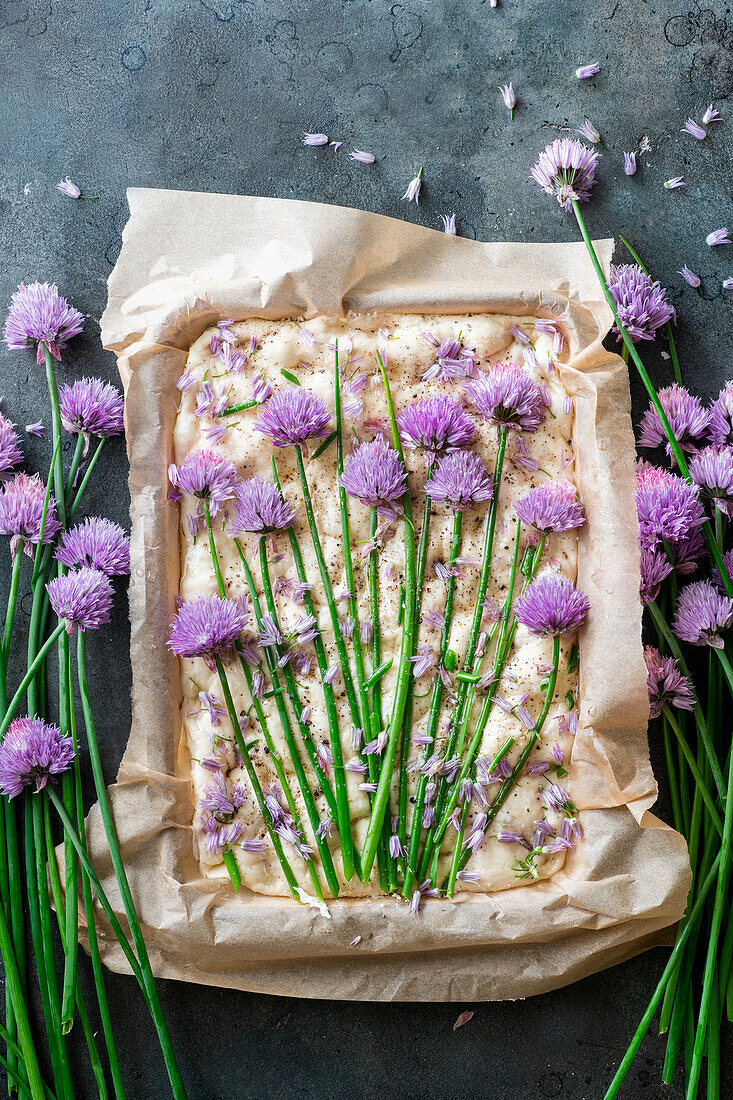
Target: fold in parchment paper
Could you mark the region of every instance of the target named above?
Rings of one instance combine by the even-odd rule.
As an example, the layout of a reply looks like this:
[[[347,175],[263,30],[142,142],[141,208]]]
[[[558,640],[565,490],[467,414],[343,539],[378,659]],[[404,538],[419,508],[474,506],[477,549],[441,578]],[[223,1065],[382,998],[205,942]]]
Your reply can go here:
[[[116,353],[125,389],[132,518],[131,619],[132,623],[133,717],[130,739],[111,796],[123,853],[155,971],[163,977],[284,995],[374,1000],[484,1000],[526,997],[555,988],[623,960],[658,942],[682,913],[690,877],[684,840],[649,812],[657,794],[645,740],[648,708],[642,650],[634,499],[634,456],[627,373],[622,359],[601,347],[611,319],[582,245],[476,243],[360,211],[298,201],[133,189],[120,258],[109,282],[109,304],[102,321],[103,344]],[[393,897],[330,901],[330,919],[289,899],[233,892],[228,882],[202,878],[193,850],[190,769],[181,735],[179,667],[165,646],[179,580],[178,514],[165,496],[178,394],[175,386],[190,345],[208,325],[222,318],[340,315],[348,311],[536,314],[561,318],[570,347],[562,382],[576,397],[579,486],[588,517],[580,542],[579,583],[591,600],[592,614],[581,640],[581,722],[572,753],[570,795],[580,809],[585,838],[551,879],[493,894],[427,901],[416,918]],[[118,912],[121,908],[96,806],[88,820],[93,861]],[[101,954],[112,970],[127,970],[118,945],[100,918]],[[604,266],[610,262],[612,241],[597,243]]]

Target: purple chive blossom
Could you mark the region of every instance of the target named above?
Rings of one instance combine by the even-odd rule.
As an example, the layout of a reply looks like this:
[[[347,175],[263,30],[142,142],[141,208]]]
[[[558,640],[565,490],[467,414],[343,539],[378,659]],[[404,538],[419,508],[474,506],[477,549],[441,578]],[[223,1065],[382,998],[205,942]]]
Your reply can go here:
[[[368,644],[372,642],[374,629],[371,619],[367,619],[360,623],[359,630],[360,641],[364,644]]]
[[[44,438],[46,429],[42,420],[35,423],[26,425],[25,430],[27,434],[40,438]]]
[[[662,656],[656,648],[647,645],[644,650],[644,657],[647,668],[647,687],[650,705],[650,719],[659,718],[666,705],[689,711],[694,710],[695,700],[694,693],[690,682],[680,671],[677,663],[672,657]]]
[[[501,829],[497,835],[497,840],[502,843],[511,843],[518,844],[530,851],[531,846],[525,838],[518,831],[510,829]]]
[[[74,759],[75,754],[71,737],[60,732],[58,728],[47,724],[39,718],[21,717],[11,722],[0,746],[0,791],[11,800],[22,792],[24,788],[32,787],[37,794],[57,777],[69,769]]]
[[[480,413],[499,427],[504,426],[511,430],[534,432],[545,418],[545,409],[541,391],[526,370],[514,363],[496,363],[466,386],[466,395]]]
[[[727,290],[733,290],[733,278],[727,278],[722,281],[722,289]]]
[[[640,541],[643,546],[654,548],[666,541],[674,544],[682,542],[690,537],[694,531],[704,523],[705,515],[698,488],[669,471],[641,462],[637,466],[636,506],[640,527]]]
[[[439,453],[471,446],[475,434],[475,423],[462,406],[455,399],[441,394],[409,405],[398,415],[397,420],[403,445],[409,449],[422,449],[431,463]]]
[[[731,244],[731,240],[728,235],[729,231],[725,226],[709,233],[706,237],[706,242],[709,247]]]
[[[259,645],[263,648],[271,648],[284,644],[285,639],[274,620],[271,616],[265,615],[262,619],[262,623],[258,638]]]
[[[528,587],[525,594],[516,601],[516,618],[535,635],[573,635],[581,628],[589,610],[589,601],[583,592],[575,588],[573,582],[567,578],[553,573],[535,579]]]
[[[238,822],[232,822],[220,827],[214,815],[206,810],[201,816],[200,824],[204,838],[204,849],[210,855],[220,855],[223,850],[240,839],[243,832],[243,825]]]
[[[225,716],[227,712],[220,702],[216,695],[210,692],[199,691],[199,701],[201,705],[201,713],[207,712],[212,726],[216,726],[220,724],[221,718]]]
[[[611,265],[608,286],[615,303],[621,321],[634,342],[642,340],[653,340],[659,328],[676,317],[674,309],[669,302],[665,291],[658,282],[654,282],[636,265]],[[619,334],[619,328],[615,326],[613,330]]]
[[[719,444],[733,444],[733,382],[726,382],[720,392],[711,409],[709,428],[709,434],[712,442]]]
[[[600,66],[596,63],[590,63],[577,68],[574,74],[574,78],[581,79],[588,79],[597,74],[600,70]]]
[[[733,448],[729,445],[718,446],[714,445],[700,451],[690,459],[689,468],[692,479],[700,488],[703,496],[712,500],[717,508],[729,518],[733,517]]]
[[[642,546],[641,550],[640,569],[641,574],[640,587],[640,597],[644,606],[657,598],[662,584],[672,571],[672,565],[663,551],[657,548],[653,549]]]
[[[268,400],[272,394],[272,387],[268,384],[263,375],[261,369],[255,372],[251,381],[251,397],[257,404],[261,404]]]
[[[256,838],[246,838],[242,840],[241,845],[242,850],[249,853],[262,853],[265,849],[264,839]]]
[[[130,555],[129,540],[122,528],[117,524],[105,518],[97,517],[90,517],[78,525],[63,533],[55,556],[58,561],[70,568],[88,566],[97,569],[109,576],[116,575],[124,575],[130,573]]]
[[[578,498],[575,487],[568,482],[549,482],[531,490],[515,504],[515,512],[522,522],[541,532],[562,532],[582,526],[585,519],[584,507]]]
[[[40,365],[44,360],[43,349],[44,345],[56,359],[60,359],[61,353],[71,339],[83,330],[83,315],[68,303],[59,293],[56,285],[36,283],[30,285],[20,284],[13,295],[3,330],[3,338],[8,347],[15,350],[27,347],[30,342],[37,342],[37,361]]]
[[[470,832],[463,842],[463,848],[468,849],[474,854],[483,841],[487,822],[487,814],[481,813],[476,816]]]
[[[458,881],[465,882],[476,883],[480,883],[480,872],[472,871],[465,869],[458,872],[456,877]]]
[[[19,546],[32,557],[31,545],[37,545],[41,538],[41,533],[45,495],[45,487],[37,475],[29,476],[23,473],[18,473],[5,483],[0,490],[0,533],[11,536],[11,553],[14,557]],[[45,524],[43,528],[43,543],[47,544],[53,541],[60,528],[56,515],[56,503],[54,497],[50,495]]]
[[[675,384],[658,390],[658,396],[675,438],[683,450],[693,452],[703,445],[707,438],[712,413],[703,406],[699,398],[691,393],[684,387]],[[658,414],[651,402],[642,419],[638,445],[647,448],[655,448],[665,442],[667,437]],[[667,453],[671,455],[671,447],[667,444]]]
[[[681,590],[677,603],[672,629],[679,639],[694,645],[709,645],[716,648],[722,649],[724,645],[723,633],[733,624],[733,600],[720,594],[711,582],[699,581],[689,584]]]
[[[328,144],[329,140],[327,135],[322,133],[312,133],[303,131],[303,144],[307,146],[324,146]]]
[[[372,441],[357,445],[352,453],[340,478],[340,483],[349,495],[356,497],[365,505],[377,508],[386,515],[392,516],[396,514],[395,504],[407,490],[407,472],[397,451],[387,445],[382,438],[378,437]]]
[[[284,501],[276,486],[257,477],[237,483],[234,490],[234,513],[229,529],[231,534],[239,535],[245,532],[269,532],[288,529],[296,522],[296,514],[291,505]]]
[[[340,673],[340,666],[337,664],[333,664],[328,666],[322,678],[322,683],[326,684],[333,685],[337,679]]]
[[[417,175],[410,182],[405,193],[402,197],[403,200],[419,204],[419,197],[422,184],[422,180],[423,168],[421,167]]]
[[[461,511],[478,503],[490,501],[494,493],[493,483],[478,455],[468,451],[454,451],[446,454],[438,460],[425,487],[425,492],[433,501],[445,503],[456,510]]]
[[[0,412],[0,481],[4,480],[5,475],[23,460],[18,437],[14,429],[14,425]]]
[[[67,632],[72,635],[76,626],[81,631],[98,628],[109,621],[113,602],[113,590],[109,578],[97,569],[83,567],[79,570],[54,579],[46,585],[50,603],[58,618],[64,622]]]
[[[629,152],[631,153],[624,152],[624,171],[627,176],[632,176],[636,174],[637,169],[636,156],[636,152]]]
[[[204,788],[202,797],[199,802],[199,807],[204,810],[208,810],[223,816],[230,816],[235,813],[234,794],[230,790],[226,779],[222,772],[212,774],[212,783]],[[243,805],[240,799],[239,806]]]
[[[683,176],[678,176],[676,177],[672,177],[665,181],[664,184],[665,189],[673,190],[681,188],[687,185]]]
[[[187,600],[179,610],[171,625],[168,645],[178,657],[209,657],[229,651],[247,624],[247,615],[234,601],[214,596],[199,595]]]
[[[371,164],[375,162],[375,156],[368,152],[354,148],[350,155],[351,159],[357,162],[365,164]]]
[[[443,232],[448,235],[456,235],[456,223],[455,214],[441,214],[440,218],[443,225]]]
[[[701,280],[699,276],[686,265],[683,265],[683,268],[676,273],[682,275],[686,282],[692,287],[696,289],[701,285]]]
[[[81,190],[68,176],[57,184],[57,189],[64,194],[73,199],[78,199],[81,195]]]
[[[514,463],[529,472],[536,472],[538,468],[538,461],[531,454],[525,438],[521,435],[517,435],[514,440],[514,450],[511,456]]]
[[[589,200],[595,180],[595,172],[599,154],[578,141],[566,138],[557,139],[546,147],[539,157],[531,172],[532,176],[547,194],[553,195],[566,211],[572,210],[572,201],[585,202]]]
[[[268,437],[273,445],[277,447],[298,446],[313,438],[318,438],[328,434],[330,423],[330,415],[324,401],[317,395],[298,387],[274,393],[261,412],[254,426],[256,430]]]
[[[123,419],[124,407],[123,398],[113,386],[95,378],[83,378],[70,385],[66,384],[61,387],[59,395],[61,419],[66,430],[73,434],[92,435],[102,437],[116,436],[123,431],[124,423]]]
[[[511,82],[502,86],[498,86],[502,96],[503,102],[510,114],[510,118],[513,119],[513,114],[516,103],[516,96]]]
[[[366,744],[362,750],[365,755],[381,755],[387,743],[387,734],[386,730],[382,730],[376,738]]]
[[[422,381],[437,381],[453,383],[467,377],[474,377],[476,373],[476,358],[474,350],[464,347],[460,340],[449,336],[441,342],[432,334],[422,334],[436,349],[436,361],[422,375]]]
[[[691,118],[688,117],[687,121],[680,132],[688,134],[696,139],[701,141],[706,139],[707,134],[704,128],[697,123]]]
[[[712,123],[718,123],[723,122],[722,118],[714,107],[712,103],[711,103],[704,113],[702,120],[704,125],[708,125]]]
[[[600,144],[600,133],[591,121],[587,117],[582,126],[578,128],[577,132],[592,144]]]
[[[211,515],[216,515],[225,502],[233,496],[237,485],[236,471],[232,463],[221,455],[206,449],[190,452],[180,467],[174,465],[169,468],[169,478],[173,486],[181,492],[208,501]]]

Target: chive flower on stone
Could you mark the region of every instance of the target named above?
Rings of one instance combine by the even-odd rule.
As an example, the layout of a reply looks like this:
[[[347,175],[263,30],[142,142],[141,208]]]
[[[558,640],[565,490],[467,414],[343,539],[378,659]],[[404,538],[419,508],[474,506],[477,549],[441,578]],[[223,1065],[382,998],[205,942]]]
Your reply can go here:
[[[640,599],[644,606],[657,599],[662,583],[671,574],[673,567],[666,554],[658,548],[651,548],[642,546],[640,554]]]
[[[666,706],[689,711],[694,709],[695,699],[691,683],[681,672],[674,658],[661,655],[656,647],[646,646],[644,650],[644,658],[647,668],[647,687],[650,705],[650,718],[654,719],[660,717]]]
[[[572,201],[585,202],[589,200],[595,181],[595,173],[599,154],[579,141],[567,138],[562,138],[548,144],[531,171],[532,176],[547,194],[553,195],[566,211],[572,210]]]
[[[11,536],[11,554],[14,558],[18,548],[23,549],[28,556],[32,556],[31,545],[37,545],[41,539],[41,530],[43,526],[43,543],[47,544],[53,541],[60,529],[60,524],[56,516],[56,501],[51,493],[44,526],[43,515],[46,490],[38,475],[29,476],[22,472],[15,475],[3,485],[0,491],[0,533]]]
[[[197,595],[186,601],[181,607],[171,624],[169,636],[169,647],[179,657],[199,657],[208,658],[228,652],[237,640],[249,621],[247,615],[239,603],[212,595]]]
[[[534,432],[545,419],[545,406],[542,392],[526,370],[514,363],[504,362],[492,365],[489,369],[467,384],[465,394],[482,415],[500,428],[505,427],[511,430]]]
[[[584,507],[578,498],[576,488],[567,481],[545,483],[531,490],[515,504],[515,512],[523,523],[543,533],[567,531],[582,526],[585,519]]]
[[[422,182],[423,167],[421,167],[417,175],[410,182],[405,192],[402,197],[403,200],[410,202],[414,201],[418,205]]]
[[[701,141],[707,138],[706,130],[690,117],[689,116],[680,132],[688,134],[696,139]]]
[[[676,384],[658,390],[658,396],[675,438],[684,451],[694,452],[707,441],[712,412],[705,408],[700,399],[685,388]],[[666,434],[656,409],[650,403],[642,418],[638,446],[653,449],[666,442]],[[667,442],[666,449],[668,454],[672,455],[671,448]]]
[[[677,273],[680,274],[691,287],[696,289],[700,287],[701,283],[700,277],[685,264]]]
[[[101,517],[90,517],[71,529],[64,531],[55,554],[56,560],[71,569],[85,566],[96,569],[108,576],[130,574],[130,554],[129,539],[121,527],[111,520]]]
[[[528,587],[524,595],[518,598],[516,605],[516,619],[533,634],[544,636],[573,635],[579,630],[586,618],[589,608],[589,601],[583,592],[576,588],[571,580],[559,574],[553,573],[536,578]]]
[[[3,330],[3,338],[10,349],[22,349],[36,341],[37,347],[37,361],[40,365],[44,361],[43,346],[58,360],[70,340],[81,332],[83,327],[83,316],[60,295],[55,284],[36,282],[28,285],[21,283],[13,295]]]
[[[733,448],[729,445],[718,446],[712,445],[698,452],[690,459],[689,470],[691,478],[700,488],[703,497],[710,499],[720,511],[729,518],[733,518]]]
[[[624,171],[627,176],[632,176],[636,174],[637,169],[636,156],[636,152],[624,152]]]
[[[457,400],[444,395],[439,395],[410,404],[397,417],[401,440],[406,449],[422,449],[430,466],[438,455],[444,452],[469,447],[473,441],[475,433],[475,422]]]
[[[231,462],[223,456],[208,449],[203,449],[189,453],[181,466],[170,465],[169,470],[169,480],[174,487],[182,492],[208,502],[211,515],[215,516],[226,501],[234,495],[237,482],[236,470]]]
[[[99,570],[87,566],[52,580],[46,586],[50,603],[59,620],[63,621],[68,634],[73,634],[76,627],[82,631],[98,628],[109,621],[113,602],[113,590],[109,578]]]
[[[14,425],[4,416],[0,412],[0,481],[4,480],[8,473],[21,462],[23,458],[18,437],[14,429]]]
[[[60,412],[63,425],[71,434],[81,434],[85,436],[109,437],[119,435],[124,429],[124,403],[122,397],[115,387],[98,378],[82,378],[73,383],[62,386],[59,395]]]
[[[372,441],[357,445],[352,453],[340,478],[340,483],[349,495],[356,497],[365,505],[376,508],[386,518],[394,518],[399,512],[395,504],[407,490],[407,471],[397,451],[387,445],[380,436]]]
[[[591,63],[578,67],[573,75],[577,79],[588,79],[600,72],[600,66],[596,63]]]
[[[259,414],[259,419],[254,423],[254,428],[269,438],[272,444],[277,447],[298,446],[313,438],[318,438],[328,434],[330,423],[330,414],[323,399],[310,391],[296,387],[274,393]]]
[[[586,117],[586,118],[582,126],[578,128],[577,132],[588,141],[594,144],[599,144],[601,140],[599,132],[592,122]]]
[[[711,409],[708,428],[711,441],[717,444],[733,444],[733,382],[728,381],[721,390]]]
[[[276,486],[257,477],[237,483],[234,493],[234,514],[230,521],[229,530],[231,534],[237,536],[245,532],[261,533],[287,529],[296,522],[296,513],[292,506],[284,500]]]
[[[21,717],[11,722],[0,746],[0,789],[5,796],[11,799],[22,793],[25,788],[32,788],[38,793],[71,767],[75,754],[71,737],[61,733],[57,727],[49,725],[39,718]]]
[[[712,583],[705,581],[697,581],[689,584],[682,589],[678,598],[672,630],[679,639],[694,645],[708,645],[721,650],[724,646],[724,632],[728,630],[733,623],[733,600],[719,593]]]
[[[706,242],[709,247],[714,247],[722,245],[732,244],[727,227],[723,227],[709,233],[706,237]]]
[[[652,548],[662,545],[666,541],[675,545],[689,538],[704,523],[705,514],[697,486],[688,484],[684,479],[670,472],[642,461],[637,464],[637,483],[635,493],[637,512],[640,528],[640,545]]]
[[[434,467],[425,487],[426,494],[434,501],[444,503],[456,510],[462,511],[475,504],[490,501],[493,496],[493,483],[481,459],[475,454],[469,451],[453,451],[442,456]]]
[[[668,300],[666,292],[658,282],[654,282],[638,265],[611,265],[608,286],[617,308],[619,318],[634,342],[654,339],[659,328],[677,317],[675,311]],[[614,331],[621,337],[618,326],[614,326]]]

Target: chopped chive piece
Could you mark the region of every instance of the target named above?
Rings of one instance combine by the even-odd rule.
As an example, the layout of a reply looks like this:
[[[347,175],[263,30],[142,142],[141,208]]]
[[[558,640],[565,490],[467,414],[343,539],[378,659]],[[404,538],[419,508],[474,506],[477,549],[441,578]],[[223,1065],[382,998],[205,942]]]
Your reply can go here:
[[[219,413],[218,416],[227,416],[256,407],[259,403],[253,400],[252,400],[231,406]]]
[[[392,657],[389,660],[385,662],[365,681],[364,686],[365,690],[369,690],[376,683],[387,673],[392,666],[393,662]]]
[[[568,691],[565,698],[566,705],[569,711],[574,708],[575,702],[573,694],[571,691]]]
[[[568,661],[568,672],[571,674],[577,671],[579,660],[579,650],[577,644],[574,644],[571,649]]]
[[[540,686],[540,691],[544,693],[547,689],[547,688],[549,682],[548,678],[545,678],[541,681]]]
[[[334,441],[336,439],[337,433],[334,431],[327,436],[326,438],[313,453],[311,457],[311,460],[315,459],[321,456],[325,451]]]
[[[446,653],[444,664],[444,666],[448,672],[453,672],[458,662],[458,657],[456,652],[450,649]]]
[[[467,683],[472,684],[478,683],[481,678],[481,674],[476,674],[459,671],[456,675],[457,680]]]
[[[562,778],[568,774],[568,770],[563,767],[558,765],[555,769],[556,776],[559,778]]]
[[[399,602],[397,624],[401,625],[404,612],[404,598],[405,594],[404,585],[400,583],[399,592]]]
[[[281,371],[282,376],[297,386],[301,386],[299,379],[294,374],[287,370],[283,368]]]

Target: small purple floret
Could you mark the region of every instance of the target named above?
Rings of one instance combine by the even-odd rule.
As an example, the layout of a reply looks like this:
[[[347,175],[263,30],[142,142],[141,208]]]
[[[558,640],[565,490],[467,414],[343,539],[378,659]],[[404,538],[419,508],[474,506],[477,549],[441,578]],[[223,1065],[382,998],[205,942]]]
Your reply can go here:
[[[176,655],[182,657],[209,657],[229,651],[247,624],[247,616],[243,609],[234,601],[214,596],[199,595],[187,600],[179,610],[170,628],[169,646]]]
[[[232,463],[221,455],[210,450],[203,449],[189,453],[181,467],[171,466],[169,470],[169,477],[174,487],[180,491],[208,501],[212,517],[216,515],[224,503],[234,495],[237,482],[236,472]]]
[[[711,582],[699,581],[689,584],[681,590],[677,603],[672,629],[679,639],[694,645],[708,645],[721,650],[724,646],[724,632],[728,630],[733,623],[733,600],[719,593]]]
[[[526,370],[514,363],[505,362],[495,364],[466,385],[466,395],[482,415],[499,426],[504,426],[511,430],[534,432],[545,419],[545,406],[541,390]]]
[[[532,634],[554,636],[575,634],[583,624],[589,610],[589,601],[583,592],[577,589],[570,579],[555,573],[536,578],[529,586],[524,595],[516,601],[516,616],[518,621],[529,629]]]
[[[229,526],[230,534],[239,535],[245,532],[261,533],[287,529],[296,522],[295,510],[282,497],[276,485],[256,477],[237,483],[234,493],[234,514]]]
[[[69,433],[109,437],[119,435],[123,430],[124,401],[116,388],[100,379],[92,378],[82,378],[72,384],[61,386],[59,397],[62,423]]]
[[[638,265],[611,265],[608,286],[615,303],[621,321],[634,342],[642,340],[653,340],[659,328],[676,318],[675,312],[659,282],[654,282]],[[618,327],[614,325],[614,332],[619,333]]]
[[[666,415],[675,438],[683,450],[690,452],[695,451],[706,442],[712,413],[703,406],[701,400],[683,387],[675,384],[658,390],[659,400]],[[667,441],[667,437],[658,414],[650,402],[641,422],[641,429],[638,441],[639,447],[654,448],[665,442],[668,455],[672,451]]]
[[[546,147],[539,157],[531,172],[533,177],[546,193],[555,196],[566,211],[572,210],[572,201],[585,202],[589,200],[595,180],[595,171],[599,157],[598,153],[590,149],[581,142],[567,138],[557,139]]]
[[[354,496],[367,506],[376,508],[394,515],[395,509],[394,503],[400,499],[407,490],[407,471],[397,451],[387,445],[380,436],[372,441],[357,445],[352,453],[340,478],[340,483],[349,495]]]
[[[4,416],[0,412],[0,482],[7,473],[22,462],[22,455],[17,434],[14,429],[14,425]]]
[[[275,447],[297,446],[306,443],[309,439],[322,437],[328,433],[330,424],[330,414],[322,398],[312,392],[296,387],[274,393],[260,412],[258,420],[254,424],[255,429],[268,437]]]
[[[108,575],[124,575],[130,573],[130,555],[129,540],[122,528],[108,519],[99,517],[90,517],[78,525],[63,533],[55,556],[58,561],[70,568],[89,566]]]
[[[425,487],[425,492],[432,500],[447,504],[454,509],[461,511],[478,503],[491,501],[494,490],[492,480],[479,456],[469,451],[455,451],[444,455],[438,461]]]
[[[694,693],[690,682],[681,672],[676,661],[672,657],[660,655],[659,650],[651,646],[646,646],[644,652],[644,657],[647,668],[647,684],[650,706],[650,719],[658,718],[667,705],[689,711],[694,710],[695,700]]]
[[[11,535],[11,554],[14,556],[19,543],[29,556],[33,556],[29,545],[37,545],[41,538],[41,529],[43,525],[43,543],[47,544],[53,541],[60,529],[60,524],[56,516],[56,501],[51,493],[44,526],[43,524],[43,512],[46,490],[38,475],[29,476],[22,472],[15,475],[3,485],[0,494],[0,534]]]
[[[567,481],[543,484],[531,490],[515,504],[515,512],[523,523],[532,527],[541,532],[562,532],[582,526],[585,519],[584,507],[578,498],[576,488]]]
[[[410,404],[398,415],[397,420],[403,445],[410,449],[421,449],[426,452],[431,463],[442,452],[464,448],[472,444],[475,433],[475,423],[459,402],[448,396],[440,395]]]
[[[77,627],[81,631],[98,628],[109,621],[113,602],[113,590],[109,578],[97,569],[83,567],[78,570],[56,578],[46,585],[50,603],[58,618],[64,622],[67,632],[71,635]]]
[[[37,360],[39,364],[44,362],[43,345],[57,360],[70,340],[81,332],[83,327],[83,316],[60,295],[56,285],[36,282],[29,285],[21,283],[13,295],[3,330],[3,338],[10,349],[26,348],[30,342],[37,341]]]

